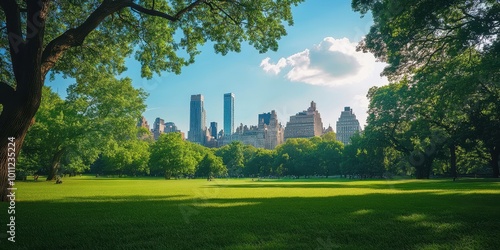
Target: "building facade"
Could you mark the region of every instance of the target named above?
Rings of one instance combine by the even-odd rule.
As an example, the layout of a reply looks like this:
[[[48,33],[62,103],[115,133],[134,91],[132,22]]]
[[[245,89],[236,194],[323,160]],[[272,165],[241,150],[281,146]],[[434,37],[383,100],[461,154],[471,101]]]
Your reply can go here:
[[[149,132],[150,128],[150,127],[145,117],[144,116],[140,116],[142,117],[138,119],[137,127],[140,128],[146,128]]]
[[[165,124],[164,120],[158,117],[155,119],[155,123],[154,121],[152,130],[154,138],[156,141],[163,132],[164,134],[165,128]]]
[[[192,95],[190,103],[190,119],[188,135],[188,140],[192,142],[204,145],[206,136],[206,115],[204,107],[204,99],[203,95],[199,94],[197,95]]]
[[[284,133],[284,139],[286,140],[289,138],[308,138],[316,136],[321,136],[323,133],[323,126],[320,114],[316,108],[316,103],[312,100],[310,107],[306,110],[300,112],[293,116],[290,116],[290,120],[287,124]]]
[[[360,131],[361,131],[361,128],[358,120],[350,107],[345,107],[343,112],[342,110],[341,115],[338,120],[336,126],[337,133],[336,134],[337,140],[341,141],[344,145],[350,144],[350,140],[351,136]]]
[[[166,122],[164,128],[164,132],[167,133],[176,132],[180,132],[174,122]]]
[[[259,114],[258,117],[259,121],[257,126],[248,126],[241,124],[236,130],[231,139],[240,141],[245,144],[251,145],[258,148],[273,149],[284,142],[284,128],[281,123],[278,122],[277,114],[274,110],[268,113]],[[264,120],[264,117],[269,118]]]
[[[215,139],[219,138],[218,137],[217,124],[218,126],[217,122],[211,122],[210,125],[210,133],[211,137],[213,137]]]
[[[225,93],[224,96],[224,125],[223,123],[224,136],[229,137],[234,133],[234,107],[235,95],[232,93]]]

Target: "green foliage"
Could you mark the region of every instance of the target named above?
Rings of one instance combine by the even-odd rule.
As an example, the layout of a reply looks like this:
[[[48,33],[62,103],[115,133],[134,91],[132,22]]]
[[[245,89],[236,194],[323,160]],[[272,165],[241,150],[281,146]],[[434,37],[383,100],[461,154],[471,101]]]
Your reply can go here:
[[[194,174],[195,168],[197,164],[196,160],[191,151],[188,142],[184,141],[180,133],[169,133],[165,134],[162,134],[155,143],[150,146],[151,152],[149,163],[151,174],[163,176],[169,180],[172,176],[177,177],[186,174]]]
[[[335,132],[331,131],[333,132],[324,133],[326,134],[321,135],[322,140],[325,141],[336,141],[336,136]]]
[[[218,149],[215,154],[222,158],[224,164],[227,168],[229,177],[240,177],[243,173],[243,169],[245,160],[244,151],[244,145],[239,141],[234,141]]]
[[[279,157],[285,171],[285,175],[293,175],[297,176],[310,175],[315,174],[318,166],[316,159],[312,157],[312,153],[315,149],[315,145],[312,140],[301,138],[291,138],[286,140],[284,144],[280,145],[275,149],[278,157]]]
[[[111,145],[136,138],[137,134],[135,126],[137,117],[142,113],[145,108],[144,102],[146,95],[142,90],[138,90],[132,87],[131,80],[126,78],[119,80],[105,74],[96,74],[86,79],[81,79],[69,87],[67,99],[63,101],[48,88],[44,88],[44,97],[38,113],[35,118],[35,124],[31,127],[28,135],[25,140],[27,146],[22,151],[24,161],[29,168],[43,168],[43,172],[48,174],[50,179],[54,178],[62,164],[66,171],[75,173],[87,170],[92,162]]]
[[[200,162],[197,167],[195,175],[199,177],[205,177],[210,178],[218,176],[223,176],[227,174],[227,169],[223,164],[222,160],[220,157],[216,156],[212,153],[207,153],[203,159]]]
[[[332,136],[323,137],[323,140],[318,143],[316,147],[315,157],[318,161],[318,165],[319,169],[318,174],[323,175],[327,177],[333,175],[338,175],[342,172],[340,170],[340,166],[342,159],[342,154],[344,147],[342,143],[335,140]]]
[[[106,173],[119,174],[119,175],[126,174],[136,176],[136,175],[149,174],[149,169],[148,164],[150,156],[149,148],[149,144],[148,142],[136,139],[132,139],[120,142],[113,141],[109,149],[102,154],[102,156],[105,166],[102,171]]]
[[[410,74],[416,69],[435,63],[439,63],[454,57],[467,54],[469,49],[479,48],[487,53],[496,51],[499,42],[500,22],[500,2],[490,0],[468,1],[437,1],[433,0],[411,1],[385,0],[381,1],[373,0],[353,0],[352,5],[355,11],[359,11],[363,14],[370,11],[373,16],[374,23],[366,37],[359,46],[362,50],[371,52],[378,58],[390,64],[384,71],[385,74],[395,78]]]
[[[246,176],[260,176],[281,175],[281,173],[278,173],[273,169],[275,161],[275,152],[271,150],[263,149],[258,148],[255,152],[250,158],[245,166],[244,172]]]

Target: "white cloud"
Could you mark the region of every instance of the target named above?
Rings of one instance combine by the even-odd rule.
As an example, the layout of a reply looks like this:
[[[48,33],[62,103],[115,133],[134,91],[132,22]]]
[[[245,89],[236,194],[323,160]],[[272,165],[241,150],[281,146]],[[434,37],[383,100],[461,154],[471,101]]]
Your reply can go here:
[[[262,61],[260,65],[263,69],[264,71],[276,74],[280,73],[281,69],[286,66],[286,59],[282,58],[279,60],[277,64],[275,64],[269,63],[270,59],[269,57],[268,57],[263,60]]]
[[[348,38],[337,39],[330,37],[326,37],[320,44],[314,47],[292,55],[286,58],[280,58],[276,64],[271,63],[271,58],[268,57],[263,60],[260,65],[264,71],[277,75],[284,71],[287,79],[294,82],[300,82],[313,85],[332,86],[336,86],[361,82],[369,77],[372,73],[377,63],[373,55],[369,53],[364,53],[356,51],[356,43],[351,43]]]

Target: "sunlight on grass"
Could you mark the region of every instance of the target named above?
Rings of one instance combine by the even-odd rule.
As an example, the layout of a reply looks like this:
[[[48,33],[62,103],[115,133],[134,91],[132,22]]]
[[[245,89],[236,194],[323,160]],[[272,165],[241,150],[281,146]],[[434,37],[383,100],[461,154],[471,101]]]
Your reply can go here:
[[[421,221],[425,219],[426,219],[426,215],[420,214],[410,214],[412,215],[401,216],[397,217],[398,220],[405,221],[410,221],[414,222]]]
[[[229,202],[225,203],[211,202],[206,202],[200,201],[202,202],[196,202],[192,204],[193,206],[200,207],[232,207],[239,206],[256,205],[261,203],[259,202]]]
[[[184,180],[166,180],[159,178],[99,178],[84,176],[65,178],[61,185],[43,181],[16,182],[17,198],[16,224],[19,223],[19,247],[23,249],[39,249],[44,247],[44,242],[59,241],[63,249],[89,249],[98,244],[101,248],[202,249],[288,249],[290,245],[295,249],[332,249],[336,248],[355,249],[383,249],[495,249],[499,230],[500,219],[497,215],[500,204],[500,187],[495,180],[462,180],[455,182],[448,180],[354,180],[324,179],[281,180],[219,179],[208,181],[204,179]],[[0,209],[7,212],[5,204],[0,204]]]
[[[360,209],[362,210],[358,210],[352,213],[354,215],[366,215],[374,212],[372,211],[374,210],[368,209]]]

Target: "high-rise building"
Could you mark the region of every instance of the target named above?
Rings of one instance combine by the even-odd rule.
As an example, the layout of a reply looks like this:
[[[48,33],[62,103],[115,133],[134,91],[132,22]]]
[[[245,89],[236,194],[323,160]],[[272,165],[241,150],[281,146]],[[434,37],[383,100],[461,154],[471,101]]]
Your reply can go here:
[[[180,132],[177,128],[177,127],[174,122],[166,122],[164,128],[164,132],[167,133],[176,132]]]
[[[350,143],[350,139],[352,135],[361,130],[360,124],[355,115],[350,107],[346,107],[345,106],[344,111],[341,112],[341,115],[337,122],[336,126],[337,134],[336,132],[337,139],[346,145]]]
[[[146,128],[149,132],[150,127],[145,117],[144,116],[140,116],[142,117],[138,119],[137,127],[138,127],[141,128],[139,127]]]
[[[206,129],[206,122],[205,124],[206,115],[204,107],[204,99],[203,95],[199,94],[197,95],[192,95],[190,103],[190,129],[188,132],[188,140],[192,142],[198,143],[203,145],[205,143]]]
[[[225,94],[224,95],[224,125],[223,123],[224,129],[223,127],[224,132],[224,136],[229,137],[234,133],[234,103],[235,95],[232,93],[227,93]]]
[[[157,140],[161,134],[165,132],[165,124],[164,120],[158,117],[157,117],[154,122],[152,131],[153,133],[154,139]]]
[[[215,139],[219,138],[218,137],[217,124],[217,122],[211,122],[210,125],[210,135]]]
[[[236,133],[232,136],[232,140],[240,141],[245,144],[252,145],[258,148],[274,149],[278,145],[282,144],[284,141],[284,129],[282,125],[278,121],[277,114],[274,110],[269,113],[258,114],[259,120],[257,126],[243,126],[243,124],[236,128]],[[263,117],[267,117],[269,118],[267,123],[265,123]]]
[[[270,123],[271,117],[271,113],[267,112],[269,113],[263,113],[258,115],[258,122],[260,125],[261,121],[264,125],[265,124],[269,125]],[[275,112],[274,109],[273,112]]]
[[[310,106],[307,110],[300,112],[293,116],[290,116],[290,120],[287,124],[284,133],[284,139],[293,138],[308,138],[316,136],[321,136],[323,132],[323,126],[320,114],[316,108],[316,104],[313,100]]]

